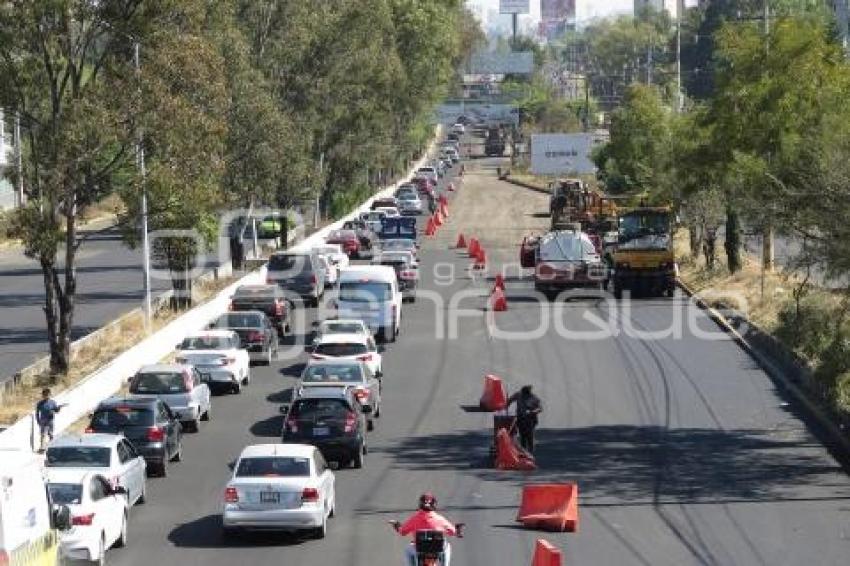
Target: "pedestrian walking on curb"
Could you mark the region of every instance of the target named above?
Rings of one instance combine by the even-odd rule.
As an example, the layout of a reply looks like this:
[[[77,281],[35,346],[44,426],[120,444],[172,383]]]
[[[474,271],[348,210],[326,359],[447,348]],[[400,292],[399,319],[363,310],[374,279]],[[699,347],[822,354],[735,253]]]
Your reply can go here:
[[[42,391],[42,399],[38,401],[35,407],[35,414],[36,422],[39,428],[40,436],[39,452],[45,452],[47,443],[53,440],[54,434],[54,421],[56,413],[58,413],[64,405],[57,404],[51,397],[51,390],[45,387]]]
[[[542,411],[542,404],[540,400],[532,391],[532,385],[526,385],[521,388],[519,392],[512,395],[508,400],[508,406],[516,402],[517,428],[520,439],[520,444],[528,453],[533,455],[534,449],[534,432],[538,424],[538,416]]]

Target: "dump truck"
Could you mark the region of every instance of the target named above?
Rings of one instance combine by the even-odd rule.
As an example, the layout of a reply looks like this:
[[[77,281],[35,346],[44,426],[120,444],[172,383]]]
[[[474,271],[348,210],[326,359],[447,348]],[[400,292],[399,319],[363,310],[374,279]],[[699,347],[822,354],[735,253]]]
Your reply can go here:
[[[504,155],[506,145],[504,133],[502,131],[500,127],[490,127],[487,132],[485,143],[485,154],[487,157],[500,156]]]
[[[673,296],[675,289],[678,270],[673,249],[673,213],[669,207],[657,207],[639,206],[620,213],[618,217],[618,232],[617,243],[609,257],[613,270],[612,276],[614,296],[620,299],[626,290],[636,294],[663,295]]]

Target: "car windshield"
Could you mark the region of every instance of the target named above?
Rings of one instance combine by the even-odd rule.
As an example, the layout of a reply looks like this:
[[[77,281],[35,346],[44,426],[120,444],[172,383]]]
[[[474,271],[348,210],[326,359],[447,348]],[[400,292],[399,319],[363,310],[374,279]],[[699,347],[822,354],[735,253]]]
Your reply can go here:
[[[278,255],[272,255],[268,264],[268,271],[290,271],[295,273],[299,273],[309,270],[310,266],[309,256],[303,255],[280,254]]]
[[[135,426],[152,426],[154,423],[154,415],[152,411],[144,408],[125,406],[97,410],[93,415],[91,421],[91,425],[95,430],[100,429],[121,428]]]
[[[79,446],[61,446],[59,447],[48,447],[46,455],[46,466],[51,467],[110,467],[111,447]]]
[[[236,472],[236,477],[310,477],[310,467],[308,458],[273,456],[268,457],[250,457],[240,459]]]
[[[411,192],[403,192],[398,195],[398,199],[400,200],[407,201],[413,201],[418,200],[418,196],[415,194]]]
[[[159,394],[182,393],[188,391],[184,377],[181,373],[173,372],[157,372],[155,373],[144,373],[138,374],[134,377],[130,386],[131,393],[148,394]]]
[[[216,327],[225,328],[258,328],[262,326],[262,316],[258,314],[234,313],[230,313],[222,315],[218,318],[215,324]]]
[[[233,297],[234,300],[250,300],[259,298],[266,299],[275,297],[277,293],[277,287],[270,285],[262,285],[264,286],[252,287],[241,287],[236,290]]]
[[[305,370],[301,380],[305,383],[331,383],[336,382],[357,383],[362,382],[362,371],[360,366],[356,364],[348,365],[336,365],[328,366],[324,365],[312,366],[308,366]]]
[[[583,248],[581,239],[574,236],[555,235],[542,241],[539,250],[539,259],[542,261],[580,261],[583,257]]]
[[[181,345],[181,350],[226,350],[232,348],[232,343],[230,337],[216,336],[197,336],[195,337],[187,337]]]
[[[48,490],[51,502],[58,505],[79,505],[82,501],[82,485],[78,484],[60,483],[48,483]]]
[[[373,212],[369,212],[367,216],[367,220],[372,221],[378,221],[385,217],[386,217],[386,213],[383,211],[371,211]]]
[[[338,241],[351,240],[356,239],[356,232],[349,230],[337,230],[330,233],[327,239],[330,241]],[[318,253],[331,253],[338,252],[339,250],[324,250]]]
[[[343,399],[300,399],[295,402],[292,407],[290,413],[292,417],[303,419],[314,418],[320,416],[327,416],[345,418],[350,411],[348,404]]]
[[[359,355],[367,353],[368,350],[365,344],[357,343],[323,343],[316,346],[314,350],[315,354],[338,357]]]
[[[348,282],[342,282],[339,287],[339,300],[349,302],[385,302],[391,300],[391,287],[389,283],[377,282],[350,281]]]
[[[660,211],[656,212],[643,212],[625,215],[620,218],[619,231],[619,237],[620,243],[626,243],[636,239],[646,240],[648,247],[665,247],[669,238],[670,228],[670,215],[666,212]]]
[[[321,334],[338,334],[342,333],[347,334],[358,334],[363,333],[363,327],[362,323],[356,322],[327,322],[322,325],[321,330]]]

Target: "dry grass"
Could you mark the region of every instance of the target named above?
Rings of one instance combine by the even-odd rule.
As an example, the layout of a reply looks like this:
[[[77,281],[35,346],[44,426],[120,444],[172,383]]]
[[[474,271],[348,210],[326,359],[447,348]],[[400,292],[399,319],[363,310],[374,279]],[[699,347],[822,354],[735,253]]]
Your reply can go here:
[[[11,424],[30,412],[40,397],[41,388],[49,386],[55,394],[72,387],[91,374],[111,361],[123,352],[146,338],[143,314],[138,310],[127,314],[106,330],[101,338],[93,340],[83,345],[72,357],[71,368],[67,375],[54,380],[46,373],[34,376],[5,394],[0,405],[0,423]],[[207,301],[219,291],[233,282],[234,278],[223,278],[195,284],[195,304],[199,305]],[[168,309],[163,309],[153,318],[152,331],[156,332],[182,314]]]

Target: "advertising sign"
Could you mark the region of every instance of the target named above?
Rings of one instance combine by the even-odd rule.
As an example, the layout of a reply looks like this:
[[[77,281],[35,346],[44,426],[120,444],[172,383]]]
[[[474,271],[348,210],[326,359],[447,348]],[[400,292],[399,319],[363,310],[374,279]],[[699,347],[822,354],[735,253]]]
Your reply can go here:
[[[604,142],[603,137],[585,132],[575,134],[532,134],[531,139],[531,171],[538,175],[580,174],[594,174],[597,170],[591,158],[592,151],[596,145]]]
[[[530,14],[530,0],[500,0],[500,14]]]

